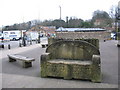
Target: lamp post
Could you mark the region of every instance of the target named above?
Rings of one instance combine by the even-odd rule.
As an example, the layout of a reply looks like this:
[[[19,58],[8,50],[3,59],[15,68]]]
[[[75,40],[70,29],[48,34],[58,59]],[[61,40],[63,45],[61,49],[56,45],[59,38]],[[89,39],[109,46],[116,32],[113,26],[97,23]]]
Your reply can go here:
[[[38,43],[40,43],[40,30],[38,33]]]
[[[39,27],[39,24],[38,26],[37,24],[35,28],[38,33],[38,40],[37,40],[39,44],[40,42],[40,31],[41,27]]]
[[[21,34],[19,41],[19,47],[21,47],[22,43],[22,30],[20,30],[20,36]]]

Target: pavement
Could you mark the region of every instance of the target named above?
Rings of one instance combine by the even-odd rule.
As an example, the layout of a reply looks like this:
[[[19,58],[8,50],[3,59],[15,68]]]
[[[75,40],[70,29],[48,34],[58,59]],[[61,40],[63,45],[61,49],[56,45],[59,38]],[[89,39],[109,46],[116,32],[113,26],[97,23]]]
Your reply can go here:
[[[89,81],[75,80],[66,80],[59,78],[41,78],[40,75],[40,58],[41,54],[45,52],[46,48],[43,48],[42,49],[41,44],[28,45],[30,46],[14,48],[9,50],[1,50],[0,55],[0,67],[1,65],[0,72],[0,79],[2,84],[0,87],[3,88],[118,88],[118,52],[120,49],[120,48],[118,49],[117,45],[117,41],[113,40],[109,40],[111,41],[101,42],[100,43],[101,63],[102,75],[102,83],[94,83]],[[19,61],[15,62],[12,63],[8,62],[8,59],[7,54],[20,54],[29,57],[35,58],[35,61],[33,62],[33,66],[29,68],[23,68],[22,66],[22,62]],[[1,79],[2,77],[2,81]]]

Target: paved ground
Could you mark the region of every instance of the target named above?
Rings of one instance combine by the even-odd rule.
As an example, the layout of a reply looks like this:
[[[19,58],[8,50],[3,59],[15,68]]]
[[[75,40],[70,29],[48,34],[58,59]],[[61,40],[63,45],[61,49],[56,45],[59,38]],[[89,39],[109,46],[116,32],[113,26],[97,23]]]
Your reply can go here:
[[[41,48],[41,45],[39,44],[35,44],[31,46],[15,48],[10,50],[3,50],[2,53],[2,57],[0,57],[1,60],[0,65],[0,67],[2,63],[2,70],[0,70],[0,72],[2,72],[2,74],[0,74],[1,77],[2,75],[2,87],[5,88],[117,88],[118,86],[118,47],[116,46],[117,42],[117,41],[112,40],[112,41],[101,42],[100,45],[101,58],[102,68],[102,75],[103,73],[102,83],[93,83],[89,81],[73,80],[67,80],[52,78],[41,78],[40,75],[40,58],[41,54],[45,52],[45,48]],[[12,54],[14,53],[18,53],[26,56],[35,58],[37,60],[33,62],[33,67],[29,68],[22,68],[22,62],[19,61],[15,62],[12,63],[8,62],[7,54]]]
[[[110,41],[104,42],[100,44],[100,48],[101,56],[102,66],[103,80],[104,83],[108,83],[117,84],[118,82],[118,48],[116,44],[117,44],[117,42],[113,40],[112,42],[112,40]],[[119,49],[120,51],[120,48]]]

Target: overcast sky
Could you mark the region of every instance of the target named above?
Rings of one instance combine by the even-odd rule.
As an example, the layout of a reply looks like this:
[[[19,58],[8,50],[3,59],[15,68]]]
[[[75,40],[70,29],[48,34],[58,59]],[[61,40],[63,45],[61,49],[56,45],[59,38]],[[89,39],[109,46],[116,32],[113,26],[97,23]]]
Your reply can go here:
[[[62,19],[66,20],[65,19],[67,15],[69,17],[74,16],[80,18],[84,20],[86,20],[91,19],[94,11],[97,10],[101,10],[109,12],[112,5],[117,5],[119,0],[0,0],[0,27],[3,26],[7,25],[11,25],[15,23],[22,23],[23,21],[26,22],[31,20],[38,19],[42,20],[42,21],[46,19],[49,20],[49,19],[53,20],[55,19],[59,19],[60,15],[60,10],[59,6],[61,6],[62,15]]]

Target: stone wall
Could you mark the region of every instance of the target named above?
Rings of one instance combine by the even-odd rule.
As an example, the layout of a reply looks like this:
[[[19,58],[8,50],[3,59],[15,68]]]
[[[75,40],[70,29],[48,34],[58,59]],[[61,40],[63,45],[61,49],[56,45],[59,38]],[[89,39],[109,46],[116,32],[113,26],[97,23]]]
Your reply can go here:
[[[56,32],[56,36],[57,38],[70,39],[78,39],[82,38],[86,39],[90,38],[88,39],[95,38],[101,40],[105,40],[110,39],[110,32],[102,31],[100,32]]]

